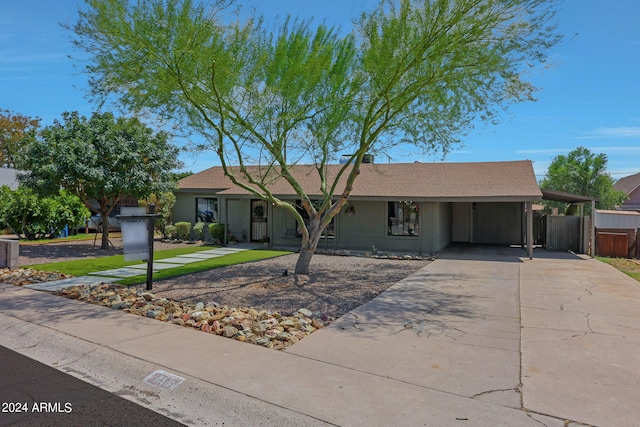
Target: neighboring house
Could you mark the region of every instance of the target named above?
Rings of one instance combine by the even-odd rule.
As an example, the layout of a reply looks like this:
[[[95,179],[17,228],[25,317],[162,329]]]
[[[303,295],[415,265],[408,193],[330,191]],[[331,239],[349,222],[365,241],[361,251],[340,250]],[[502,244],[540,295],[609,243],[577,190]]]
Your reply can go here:
[[[15,169],[0,167],[0,187],[6,185],[12,190],[17,190],[19,183],[17,177],[19,171]]]
[[[638,173],[633,175],[621,178],[618,181],[614,183],[614,189],[625,193],[628,197],[626,201],[620,206],[619,210],[631,210],[640,212],[640,173]]]
[[[454,241],[487,244],[522,245],[530,225],[525,212],[531,209],[532,202],[541,200],[542,196],[530,161],[512,161],[508,162],[451,163],[363,164],[347,203],[328,228],[318,247],[332,249],[398,251],[433,255]],[[194,222],[204,217],[228,224],[230,232],[241,241],[257,241],[267,235],[274,246],[300,246],[300,237],[294,217],[283,209],[274,207],[234,184],[225,176],[221,167],[213,167],[179,181],[174,210],[174,221]],[[292,171],[312,199],[320,183],[315,166],[294,166]],[[296,195],[284,180],[280,178],[274,180],[269,188],[275,196],[296,203]],[[342,165],[329,165],[329,175],[334,176]]]
[[[136,208],[139,206],[138,199],[131,196],[123,196],[113,209],[109,215],[109,231],[120,231],[121,227],[120,221],[116,217],[121,214],[125,214],[126,210],[122,213],[122,208]],[[100,206],[98,201],[92,198],[89,202],[89,208],[92,213],[91,217],[87,222],[87,228],[90,230],[99,230],[102,222],[101,216],[98,212],[100,211]]]

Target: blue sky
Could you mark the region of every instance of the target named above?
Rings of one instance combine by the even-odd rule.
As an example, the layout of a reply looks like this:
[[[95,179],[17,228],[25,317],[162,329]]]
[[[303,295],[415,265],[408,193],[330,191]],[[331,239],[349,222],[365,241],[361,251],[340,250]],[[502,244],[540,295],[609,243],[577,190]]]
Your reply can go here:
[[[608,170],[615,179],[640,172],[640,24],[640,0],[564,0],[560,5],[558,20],[560,30],[565,36],[563,43],[552,51],[553,67],[538,70],[531,76],[532,82],[540,88],[537,102],[516,105],[502,117],[501,124],[477,127],[463,140],[464,146],[450,153],[445,161],[465,162],[532,159],[538,179],[542,178],[553,158],[581,146],[608,156]],[[72,34],[59,26],[59,22],[74,22],[80,0],[0,0],[0,109],[9,109],[25,115],[41,117],[43,126],[49,125],[65,111],[76,111],[89,117],[95,108],[83,97],[87,79],[67,56],[75,53],[70,42]],[[267,17],[288,14],[309,17],[349,29],[351,20],[359,15],[363,9],[373,7],[377,2],[370,0],[245,0],[244,4],[253,6]],[[202,153],[197,156],[186,153],[182,155],[186,170],[197,172],[218,163],[212,153]],[[389,153],[393,162],[439,161],[440,157],[421,155],[406,148]]]

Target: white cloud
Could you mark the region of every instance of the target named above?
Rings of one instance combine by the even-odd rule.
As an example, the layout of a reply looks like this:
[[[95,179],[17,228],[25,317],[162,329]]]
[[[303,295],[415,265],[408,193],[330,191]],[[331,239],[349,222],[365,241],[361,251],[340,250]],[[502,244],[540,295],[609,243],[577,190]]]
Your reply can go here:
[[[604,127],[589,132],[584,138],[640,138],[640,127]]]
[[[563,153],[567,153],[575,149],[575,147],[571,148],[555,148],[539,149],[517,150],[516,153],[521,154],[548,154]]]
[[[593,153],[603,153],[607,154],[611,153],[622,154],[640,154],[640,146],[591,146],[585,145],[585,147]],[[568,148],[564,148],[533,149],[527,150],[521,150],[515,151],[519,154],[567,154],[578,147],[574,147]]]
[[[640,146],[597,146],[599,147],[594,147],[588,148],[593,152],[601,153],[599,152],[608,153],[625,154],[636,154],[636,155],[640,153]]]

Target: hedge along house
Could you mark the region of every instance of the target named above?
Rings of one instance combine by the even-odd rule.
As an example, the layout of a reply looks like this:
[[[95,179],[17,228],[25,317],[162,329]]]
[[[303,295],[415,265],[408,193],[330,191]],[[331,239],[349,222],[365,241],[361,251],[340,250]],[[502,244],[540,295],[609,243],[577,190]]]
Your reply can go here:
[[[322,249],[370,250],[434,254],[453,242],[505,245],[524,245],[532,240],[531,207],[532,203],[542,198],[530,160],[504,162],[452,163],[363,164],[348,201],[327,229],[318,247]],[[174,212],[174,221],[214,221],[228,224],[229,230],[239,241],[258,241],[268,236],[273,247],[299,247],[301,239],[294,217],[283,209],[275,207],[234,184],[225,176],[222,167],[213,167],[179,181]],[[293,172],[311,199],[320,195],[320,182],[315,166],[293,166]],[[278,177],[269,187],[275,196],[299,205],[299,198],[284,180]],[[329,165],[329,174],[334,176],[342,165]],[[528,245],[531,257],[533,245]]]

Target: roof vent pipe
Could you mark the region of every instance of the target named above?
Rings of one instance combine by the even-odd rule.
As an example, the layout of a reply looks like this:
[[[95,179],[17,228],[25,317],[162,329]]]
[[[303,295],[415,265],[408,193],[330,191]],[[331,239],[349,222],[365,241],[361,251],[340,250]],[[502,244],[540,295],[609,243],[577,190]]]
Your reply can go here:
[[[362,163],[374,163],[374,155],[369,153],[365,153],[363,157]],[[349,154],[343,154],[339,162],[341,164],[346,164],[348,161],[353,155]]]

